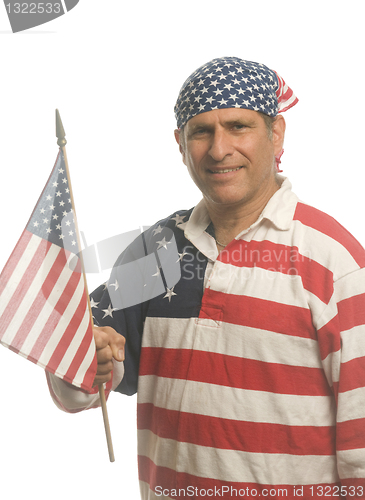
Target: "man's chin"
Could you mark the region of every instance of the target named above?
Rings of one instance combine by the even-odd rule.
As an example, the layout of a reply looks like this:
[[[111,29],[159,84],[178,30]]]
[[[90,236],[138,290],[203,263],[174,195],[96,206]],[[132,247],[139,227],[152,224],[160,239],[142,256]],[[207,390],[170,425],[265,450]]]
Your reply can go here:
[[[249,196],[244,196],[244,193],[234,194],[230,194],[224,193],[226,194],[216,194],[209,196],[204,195],[204,199],[205,199],[208,206],[226,208],[233,207],[231,208],[243,206],[249,201]]]

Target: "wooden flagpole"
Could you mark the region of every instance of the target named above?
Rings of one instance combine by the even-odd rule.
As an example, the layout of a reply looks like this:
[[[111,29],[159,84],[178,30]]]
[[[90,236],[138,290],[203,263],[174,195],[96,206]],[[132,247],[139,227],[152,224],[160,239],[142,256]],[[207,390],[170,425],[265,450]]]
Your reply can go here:
[[[65,138],[65,133],[58,109],[56,109],[56,136],[58,140],[57,143],[61,149],[64,157],[67,174],[69,181],[70,194],[72,205],[75,211],[75,207],[70,177],[66,152],[65,146],[67,142]],[[110,463],[115,461],[108,416],[105,393],[103,384],[99,384],[99,392],[106,436],[108,448]],[[78,245],[81,252],[79,252],[84,282],[85,289],[87,297],[92,327],[93,325],[93,319],[89,296],[83,259],[82,254],[78,227],[76,213],[74,213],[75,225]]]

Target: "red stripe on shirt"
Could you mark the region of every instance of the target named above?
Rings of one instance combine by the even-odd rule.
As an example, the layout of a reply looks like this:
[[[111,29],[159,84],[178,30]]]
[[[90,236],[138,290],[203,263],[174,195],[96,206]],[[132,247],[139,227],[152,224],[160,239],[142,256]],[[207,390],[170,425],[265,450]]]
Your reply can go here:
[[[144,347],[141,352],[140,375],[156,375],[162,377],[181,379],[249,390],[255,390],[281,394],[321,396],[333,395],[331,391],[322,369],[286,365],[266,362],[210,352],[186,349],[170,349],[155,347]]]
[[[320,352],[321,359],[323,360],[330,354],[339,351],[341,348],[340,327],[338,314],[328,322],[328,323],[318,330],[317,334],[318,340],[318,344]]]
[[[290,276],[300,276],[305,289],[315,295],[321,300],[327,304],[332,296],[333,290],[333,273],[309,257],[302,255],[297,247],[290,247],[285,245],[273,243],[269,241],[253,241],[248,242],[241,240],[236,240],[220,253],[218,259],[222,262],[238,267],[257,267],[274,272],[278,272]]]
[[[296,209],[293,220],[297,220],[305,225],[310,227],[332,238],[346,248],[360,267],[365,267],[365,255],[363,247],[360,244],[346,229],[333,218],[321,211],[303,203],[298,203]]]
[[[341,364],[341,370],[339,388],[339,392],[341,393],[355,389],[359,388],[364,387],[365,373],[365,357],[359,357],[346,362]]]
[[[209,416],[159,408],[150,403],[138,404],[138,430],[148,429],[160,437],[198,445],[223,449],[237,450],[256,453],[273,453],[303,455],[335,455],[335,427],[303,426],[294,426],[257,422],[251,422],[213,417]]]
[[[338,450],[350,450],[358,448],[365,448],[365,418],[361,418],[337,423],[337,434],[338,438],[337,447]]]
[[[250,327],[303,338],[308,338],[316,340],[316,331],[312,322],[311,310],[296,306],[279,303],[272,301],[241,295],[226,294],[209,289],[206,289],[204,293],[199,318],[212,319],[211,313],[215,314],[215,318],[220,319],[227,323]]]
[[[340,319],[340,327],[343,332],[357,326],[365,324],[365,294],[360,294],[343,300],[338,303],[338,312]]]
[[[147,483],[154,492],[157,486],[170,490],[177,486],[176,480],[177,472],[167,467],[156,466],[152,460],[145,456],[138,455],[139,480]]]
[[[337,304],[338,314],[319,330],[317,334],[318,336],[321,359],[325,359],[328,355],[341,349],[341,331],[346,331],[357,326],[363,325],[365,322],[365,294],[361,294],[343,300]],[[341,386],[341,392],[351,389],[345,389],[342,387],[351,387],[352,384],[359,383],[358,387],[362,387],[365,379],[362,367],[358,366],[360,370],[360,374],[356,382],[350,382],[352,376],[349,369],[349,376],[344,386]],[[362,383],[358,382],[362,376]],[[343,375],[341,371],[341,380]],[[362,360],[359,364],[362,365]]]

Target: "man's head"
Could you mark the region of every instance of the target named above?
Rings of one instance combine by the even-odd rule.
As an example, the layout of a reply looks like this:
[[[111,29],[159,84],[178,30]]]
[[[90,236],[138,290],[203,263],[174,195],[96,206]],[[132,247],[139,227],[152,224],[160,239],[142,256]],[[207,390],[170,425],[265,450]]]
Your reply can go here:
[[[184,83],[181,89],[174,109],[177,122],[177,128],[181,129],[190,119],[198,114],[217,109],[236,108],[249,109],[273,117],[295,105],[298,100],[290,89],[276,72],[261,64],[244,60],[234,57],[223,57],[212,60],[194,71]]]
[[[187,121],[182,130],[176,130],[175,135],[184,161],[193,180],[202,193],[208,205],[244,205],[258,201],[275,190],[276,180],[275,156],[279,154],[282,149],[285,130],[285,121],[281,115],[274,118],[269,130],[263,114],[252,110],[237,108],[224,108],[198,114]]]
[[[264,65],[227,57],[213,60],[195,71],[185,82],[180,92],[175,108],[178,129],[174,133],[185,163],[192,178],[202,192],[208,203],[228,204],[245,203],[258,199],[263,193],[272,190],[272,185],[275,181],[276,166],[274,158],[281,154],[284,137],[285,122],[282,116],[277,114],[296,104],[297,98],[278,75]]]

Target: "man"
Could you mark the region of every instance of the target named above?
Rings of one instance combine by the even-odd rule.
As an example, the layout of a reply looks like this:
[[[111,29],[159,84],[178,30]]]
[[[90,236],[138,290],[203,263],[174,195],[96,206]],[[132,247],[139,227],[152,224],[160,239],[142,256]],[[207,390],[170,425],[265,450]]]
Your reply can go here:
[[[188,171],[204,197],[193,210],[178,212],[149,229],[120,255],[107,284],[93,292],[91,302],[95,313],[98,368],[95,384],[107,383],[107,388],[130,395],[138,391],[138,458],[142,499],[210,496],[229,498],[264,496],[279,498],[348,497],[365,498],[365,376],[364,305],[365,279],[365,253],[359,243],[332,218],[300,202],[292,192],[290,182],[278,174],[286,123],[280,113],[297,103],[296,97],[275,72],[260,64],[229,57],[212,60],[194,72],[183,85],[175,107],[178,128],[174,133]],[[97,405],[97,396],[74,390],[50,376],[50,388],[57,405],[70,412]],[[166,257],[175,244],[182,277],[172,286],[168,275],[174,261]],[[164,293],[152,294],[153,278],[164,282]],[[157,268],[153,276],[146,257],[156,255]],[[126,279],[125,268],[136,262],[132,279]],[[128,280],[139,284],[139,298]]]

